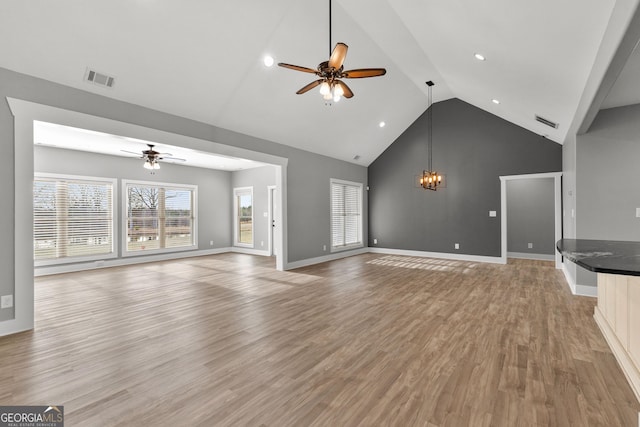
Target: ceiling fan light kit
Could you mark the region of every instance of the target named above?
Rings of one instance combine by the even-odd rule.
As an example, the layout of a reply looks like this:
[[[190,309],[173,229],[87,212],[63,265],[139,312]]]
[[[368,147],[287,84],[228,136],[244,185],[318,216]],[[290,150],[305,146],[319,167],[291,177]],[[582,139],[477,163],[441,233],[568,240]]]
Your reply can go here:
[[[279,67],[287,68],[298,71],[315,74],[319,79],[308,84],[296,92],[298,94],[303,94],[320,85],[320,93],[328,106],[332,102],[339,102],[342,97],[349,98],[355,96],[351,89],[340,79],[347,78],[366,78],[386,75],[386,69],[382,68],[366,68],[349,70],[345,71],[343,66],[349,46],[339,41],[331,51],[331,0],[329,0],[329,42],[330,56],[329,60],[320,63],[316,69],[309,68],[285,63],[278,63]]]
[[[156,159],[152,160],[148,159],[146,160],[145,161],[143,166],[145,169],[152,170],[156,170],[160,169],[160,166]]]

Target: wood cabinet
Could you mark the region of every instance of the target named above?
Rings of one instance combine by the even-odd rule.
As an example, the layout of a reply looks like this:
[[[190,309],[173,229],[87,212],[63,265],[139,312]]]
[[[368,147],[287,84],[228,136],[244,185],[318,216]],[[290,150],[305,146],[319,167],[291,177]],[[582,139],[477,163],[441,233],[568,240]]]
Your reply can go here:
[[[633,361],[635,361],[636,367],[640,369],[640,277],[634,277],[628,277],[628,317],[629,321],[628,325],[629,329],[629,336],[628,351]]]
[[[598,273],[598,302],[595,312],[594,317],[639,400],[640,400],[640,277]]]

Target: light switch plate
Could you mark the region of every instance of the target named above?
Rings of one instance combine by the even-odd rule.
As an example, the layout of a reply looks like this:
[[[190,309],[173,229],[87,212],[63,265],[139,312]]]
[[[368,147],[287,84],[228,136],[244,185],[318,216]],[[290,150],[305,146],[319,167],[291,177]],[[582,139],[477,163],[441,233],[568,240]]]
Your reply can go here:
[[[489,217],[496,217],[497,215],[497,211],[493,210],[492,210],[490,211],[489,212]]]
[[[639,217],[640,219],[640,208],[636,208],[636,217]]]

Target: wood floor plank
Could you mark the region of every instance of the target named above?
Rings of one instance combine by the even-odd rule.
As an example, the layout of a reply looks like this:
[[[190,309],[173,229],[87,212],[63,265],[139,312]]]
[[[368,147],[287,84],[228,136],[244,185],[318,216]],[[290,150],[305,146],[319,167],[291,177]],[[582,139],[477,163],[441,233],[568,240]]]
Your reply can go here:
[[[570,295],[562,274],[550,262],[517,260],[501,265],[377,254],[360,255],[286,272],[275,271],[273,259],[239,254],[223,254],[36,278],[36,329],[0,339],[0,405],[64,404],[67,426],[167,425],[238,426],[522,426],[636,426],[640,407],[592,317],[595,299]]]

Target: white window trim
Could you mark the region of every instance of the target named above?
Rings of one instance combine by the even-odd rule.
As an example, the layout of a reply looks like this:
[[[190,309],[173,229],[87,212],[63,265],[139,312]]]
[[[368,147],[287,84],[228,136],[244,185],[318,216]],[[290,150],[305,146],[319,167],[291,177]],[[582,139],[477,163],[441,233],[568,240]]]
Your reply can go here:
[[[189,184],[167,183],[151,181],[129,180],[122,179],[122,201],[121,199],[123,224],[121,233],[122,237],[121,250],[122,257],[130,257],[188,251],[198,249],[198,186]],[[127,226],[125,225],[128,219],[128,212],[127,185],[145,185],[159,187],[163,187],[167,189],[191,189],[193,192],[193,201],[192,205],[193,213],[193,244],[189,246],[156,249],[140,251],[131,251],[127,250]]]
[[[118,226],[118,219],[116,213],[117,187],[117,179],[109,178],[86,176],[64,174],[46,173],[34,172],[34,179],[50,179],[71,180],[92,181],[102,183],[111,183],[112,187],[112,252],[109,254],[102,254],[79,256],[60,258],[41,260],[34,260],[34,267],[39,267],[66,264],[86,262],[117,258],[118,236],[117,230]],[[33,209],[33,200],[32,202],[32,211]]]
[[[248,187],[240,187],[234,188],[233,193],[233,207],[234,211],[233,213],[234,233],[234,237],[233,241],[234,246],[239,247],[254,248],[255,242],[255,219],[254,215],[255,207],[255,201],[253,191],[253,187],[252,186]],[[243,243],[239,242],[239,232],[238,211],[238,207],[237,198],[239,194],[249,192],[251,196],[252,204],[252,233],[251,244]]]
[[[363,231],[364,223],[363,219],[364,211],[364,193],[363,191],[364,187],[362,183],[338,179],[330,178],[330,189],[329,187],[330,205],[329,217],[330,225],[330,232],[329,236],[330,248],[331,253],[351,250],[364,247],[364,229]],[[333,199],[331,191],[331,188],[333,184],[349,185],[359,187],[361,199],[360,202],[360,242],[358,243],[344,246],[334,247],[333,244],[333,223],[332,219],[333,205]]]

